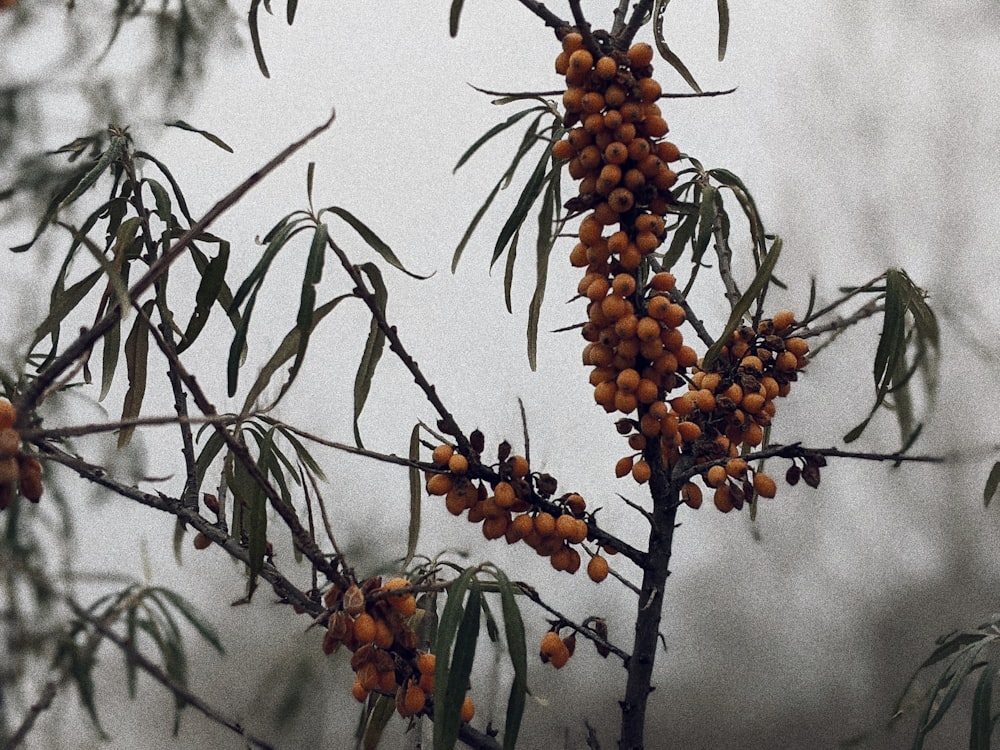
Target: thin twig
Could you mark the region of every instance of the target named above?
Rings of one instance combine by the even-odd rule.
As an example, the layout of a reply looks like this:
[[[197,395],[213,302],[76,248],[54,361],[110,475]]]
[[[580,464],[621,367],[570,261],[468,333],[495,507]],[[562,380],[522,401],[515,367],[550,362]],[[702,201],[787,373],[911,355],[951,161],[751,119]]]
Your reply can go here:
[[[143,426],[157,426],[172,425],[182,422],[189,424],[219,424],[228,425],[240,420],[235,415],[225,414],[220,415],[180,418],[174,415],[164,416],[144,417],[106,422],[49,428],[25,428],[18,431],[23,440],[32,441],[50,439],[59,439],[115,431],[123,428]]]
[[[530,586],[522,582],[515,582],[519,589],[533,602],[558,618],[564,624],[593,642],[607,649],[620,658],[627,664],[630,658],[629,654],[605,639],[597,635],[593,630],[575,623],[571,619],[542,600],[539,594]]]
[[[561,28],[568,27],[572,24],[565,21],[547,9],[544,4],[535,0],[518,0],[521,4],[544,21],[546,26],[550,27],[557,31]]]
[[[617,37],[618,42],[623,48],[627,48],[631,43],[646,17],[650,13],[653,6],[653,0],[639,0],[634,7],[633,12],[627,23]]]
[[[103,637],[112,642],[124,653],[131,664],[135,664],[182,700],[204,714],[208,718],[228,728],[245,739],[249,743],[265,750],[274,750],[274,746],[250,733],[236,720],[227,717],[211,706],[185,686],[178,683],[157,665],[148,659],[130,642],[118,634],[99,618],[93,616],[71,598],[67,598],[68,605],[77,617],[91,624]]]

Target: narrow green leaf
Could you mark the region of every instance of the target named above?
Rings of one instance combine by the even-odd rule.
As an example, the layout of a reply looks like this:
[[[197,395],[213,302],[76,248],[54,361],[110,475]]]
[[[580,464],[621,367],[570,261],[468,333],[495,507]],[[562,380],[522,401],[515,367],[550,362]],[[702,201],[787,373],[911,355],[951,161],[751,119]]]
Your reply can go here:
[[[988,507],[996,492],[1000,483],[1000,461],[994,463],[991,469],[987,479],[983,494],[984,502],[984,506]]]
[[[157,181],[150,178],[146,178],[142,181],[149,186],[150,190],[153,194],[156,207],[156,214],[163,223],[169,226],[171,224],[172,210],[172,204],[168,191]]]
[[[459,27],[459,21],[464,0],[452,0],[449,17],[449,32],[451,37],[453,38],[457,36]]]
[[[225,653],[220,637],[216,629],[198,613],[194,606],[184,598],[175,592],[162,587],[155,587],[151,590],[167,599],[177,610],[197,631],[202,638],[221,654]]]
[[[102,346],[102,384],[98,402],[103,401],[110,389],[117,367],[120,349],[121,327],[121,321],[119,318],[105,335]]]
[[[724,60],[728,42],[729,24],[729,12],[727,0],[718,0],[719,35],[718,46],[718,59],[720,62]]]
[[[354,415],[353,426],[356,443],[359,447],[363,447],[359,429],[359,420],[369,393],[373,375],[384,350],[385,335],[374,316],[373,316],[366,345],[357,372],[354,385]],[[371,263],[365,263],[360,267],[368,276],[371,281],[377,306],[384,318],[388,293],[378,267]]]
[[[547,280],[548,261],[555,241],[552,228],[557,202],[559,198],[559,183],[557,170],[545,193],[538,218],[538,229],[536,245],[536,284],[528,309],[527,338],[527,350],[530,369],[535,372],[537,365],[537,342],[541,308],[544,297]]]
[[[195,470],[196,478],[199,489],[204,482],[204,478],[208,468],[214,460],[225,444],[224,439],[219,431],[213,430],[201,451],[196,459]]]
[[[172,127],[199,134],[211,142],[227,152],[234,153],[233,148],[220,138],[208,131],[197,128],[180,119],[171,122],[165,123],[165,126]]]
[[[662,266],[664,270],[670,270],[680,258],[684,251],[686,245],[693,237],[698,224],[699,214],[689,214],[679,225],[674,231],[673,237],[669,248],[662,260]]]
[[[480,627],[481,590],[478,580],[473,577],[468,581],[468,599],[456,632],[453,651],[451,655],[447,683],[439,701],[437,683],[435,686],[434,747],[438,750],[451,750],[456,743],[460,726],[460,711],[465,695],[474,660]],[[439,664],[442,653],[438,652],[437,659]],[[451,593],[447,603],[451,604]]]
[[[287,333],[273,354],[260,370],[244,401],[241,414],[246,415],[250,413],[278,370],[299,351],[299,340],[301,333],[297,325]],[[315,330],[319,323],[341,302],[354,296],[346,294],[339,296],[316,308],[313,313],[310,330]],[[259,408],[263,411],[269,411],[275,407],[291,385],[293,377],[290,373],[289,379],[284,382],[278,394],[273,401]]]
[[[504,121],[495,125],[488,130],[481,136],[463,153],[453,169],[454,174],[486,143],[494,137],[518,122],[530,113],[540,111],[538,110],[546,111],[546,107],[532,107],[527,109],[520,111],[510,116]]]
[[[547,172],[549,161],[549,156],[546,152],[542,156],[528,180],[511,214],[500,231],[494,250],[491,266],[499,259],[515,231],[522,225],[535,201],[541,193],[546,180],[551,178],[551,173],[547,178]]]
[[[731,336],[732,332],[738,328],[744,315],[767,284],[780,254],[782,243],[780,237],[776,237],[770,250],[764,258],[753,280],[733,309],[726,326],[712,347],[706,352],[703,362],[703,367],[707,370]]]
[[[388,245],[383,241],[366,225],[346,209],[334,206],[326,209],[340,217],[352,227],[372,249],[376,251],[386,262],[410,276],[420,281],[430,277],[416,274],[406,269]]]
[[[452,676],[451,655],[457,632],[464,613],[463,601],[470,582],[477,576],[474,567],[463,571],[450,585],[445,605],[438,623],[433,651],[436,655],[434,700],[436,706],[444,707],[446,700],[446,693]],[[434,732],[435,748],[441,747],[439,740],[444,725],[440,728],[436,718]],[[463,691],[465,687],[464,681],[462,687]]]
[[[977,684],[973,700],[971,722],[970,742],[969,746],[970,750],[991,750],[991,741],[993,725],[992,715],[992,686],[997,667],[992,663],[987,663]]]
[[[717,210],[716,200],[718,195],[718,190],[709,184],[701,190],[701,201],[699,211],[699,225],[692,255],[692,262],[696,264],[700,263],[711,239],[715,225]]]
[[[512,288],[520,234],[520,230],[515,232],[511,241],[505,264],[504,275],[504,295],[505,303],[508,313],[512,313]]]
[[[91,290],[104,273],[101,269],[97,269],[74,284],[69,289],[61,290],[59,294],[54,294],[49,309],[49,313],[43,322],[36,328],[34,337],[30,347],[32,349],[47,336],[51,336],[53,340],[53,349],[57,342],[60,325],[65,318],[83,299]]]
[[[125,150],[126,140],[123,136],[112,136],[107,150],[102,154],[94,165],[62,201],[59,205],[60,208],[70,205],[93,185],[115,160],[121,157]]]
[[[286,13],[287,24],[290,26],[293,24],[295,16],[297,10],[298,0],[287,0]]]
[[[162,162],[153,156],[143,151],[136,151],[133,156],[135,160],[144,159],[154,163],[160,171],[167,179],[170,184],[179,208],[183,216],[190,224],[194,224],[196,220],[192,217],[183,194],[178,183],[169,170]]]
[[[886,282],[885,305],[883,320],[883,326],[873,365],[873,374],[876,387],[880,388],[889,381],[894,370],[895,361],[905,350],[905,303],[901,280],[898,272],[894,268],[887,271]]]
[[[123,652],[126,671],[126,680],[127,688],[130,700],[135,700],[137,692],[137,664],[130,656],[128,651]],[[136,612],[135,608],[130,608],[125,612],[126,624],[126,642],[134,649],[137,645],[135,641],[136,627]]]
[[[261,0],[251,0],[248,18],[251,40],[254,52],[260,70],[265,79],[270,77],[265,60],[261,44],[257,16]]]
[[[501,189],[503,177],[495,185],[480,208],[477,211],[462,237],[454,252],[451,267],[452,273],[455,273],[460,258],[465,248],[481,220]]]
[[[129,387],[124,398],[121,418],[123,421],[138,418],[145,393],[147,376],[147,361],[149,345],[149,317],[152,313],[155,301],[149,300],[141,307],[141,314],[137,317],[125,344],[125,352]],[[135,430],[135,426],[126,426],[119,431],[117,444],[119,451],[128,445]]]
[[[196,293],[194,310],[177,349],[178,353],[182,352],[193,344],[204,327],[210,315],[211,310],[215,303],[220,300],[220,296],[225,285],[225,276],[228,266],[230,247],[228,243],[220,243],[218,254],[204,265],[196,264],[201,275],[201,280]]]
[[[298,344],[294,360],[291,366],[285,388],[289,387],[297,375],[305,356],[313,327],[313,321],[316,298],[316,286],[321,282],[325,260],[328,235],[326,224],[320,224],[316,227],[310,248],[300,294],[300,302],[296,320],[296,329],[299,333]]]
[[[515,589],[503,571],[497,569],[494,573],[499,584],[506,643],[514,674],[507,704],[503,743],[504,750],[515,750],[526,701],[527,687],[527,650],[524,624],[515,596]]]
[[[408,566],[415,553],[418,543],[421,520],[421,506],[423,491],[420,472],[416,467],[411,465],[408,469],[408,473],[410,496],[410,515],[409,520],[407,549],[403,564],[404,569]],[[414,462],[419,461],[420,457],[420,426],[418,422],[412,429],[409,444],[409,459]]]
[[[695,92],[701,93],[701,89],[690,72],[680,59],[671,51],[666,42],[663,32],[663,16],[669,0],[657,0],[653,10],[654,32],[654,41],[660,54],[682,77]]]
[[[988,643],[981,643],[966,649],[960,654],[939,679],[936,687],[935,694],[931,701],[933,708],[929,715],[919,726],[918,730],[921,735],[925,735],[939,723],[954,701],[966,678],[975,667],[978,654]]]
[[[95,689],[93,679],[93,669],[95,665],[94,652],[84,653],[75,643],[71,644],[69,674],[76,685],[80,700],[99,735],[105,741],[110,740],[100,721],[95,700]]]
[[[374,750],[378,747],[386,726],[395,714],[395,700],[390,696],[379,694],[376,698],[370,712],[366,726],[362,743],[363,750]]]

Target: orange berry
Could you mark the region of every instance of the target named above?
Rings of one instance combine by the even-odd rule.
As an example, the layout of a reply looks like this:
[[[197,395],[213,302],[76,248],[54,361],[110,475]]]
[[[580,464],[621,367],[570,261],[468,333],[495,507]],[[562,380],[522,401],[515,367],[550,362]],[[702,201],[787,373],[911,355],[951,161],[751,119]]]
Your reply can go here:
[[[714,489],[722,486],[727,482],[728,475],[725,467],[721,465],[714,465],[708,469],[705,476],[707,484]]]
[[[556,527],[556,522],[554,517],[546,511],[542,511],[535,516],[534,521],[534,529],[541,537],[548,537],[554,535]]]
[[[467,696],[465,696],[460,711],[460,717],[462,722],[468,723],[474,718],[475,712],[475,707],[473,701]]]
[[[653,57],[653,49],[648,43],[637,43],[630,48],[627,54],[630,65],[635,68],[644,67],[651,64]]]
[[[0,397],[0,429],[5,429],[13,427],[17,420],[17,412],[11,401],[4,397]]]
[[[773,318],[774,331],[780,333],[795,324],[795,314],[788,310],[782,310],[775,314]]]
[[[617,84],[611,84],[604,90],[605,101],[607,106],[616,108],[624,104],[628,97],[627,93],[623,87]]]
[[[427,480],[426,487],[427,491],[430,495],[441,496],[447,495],[449,491],[453,488],[454,484],[452,477],[447,474],[433,474]]]
[[[803,357],[809,352],[809,346],[806,340],[800,337],[792,337],[785,340],[785,349],[798,357]]]
[[[425,708],[426,702],[426,696],[423,690],[417,685],[411,682],[408,687],[406,687],[402,702],[404,710],[400,710],[400,714],[404,716],[413,716],[420,712]]]
[[[742,478],[748,470],[748,464],[743,458],[732,458],[726,463],[725,468],[727,475],[736,479]]]
[[[762,472],[755,472],[753,480],[753,485],[754,489],[759,496],[766,498],[773,498],[776,494],[776,484],[773,478]]]
[[[639,460],[633,465],[631,473],[633,478],[637,483],[642,484],[648,482],[651,476],[651,466],[644,460]]]
[[[529,463],[525,457],[520,455],[513,455],[510,460],[511,462],[511,473],[514,478],[523,478],[529,474]]]
[[[712,391],[706,388],[702,388],[693,392],[696,405],[701,412],[710,412],[716,407],[716,400]]]
[[[698,356],[694,349],[684,344],[676,353],[678,364],[683,367],[692,367],[696,365],[698,361]]]
[[[628,149],[624,142],[618,141],[613,141],[604,149],[604,158],[607,163],[612,164],[619,165],[625,162],[628,158]]]
[[[380,619],[375,621],[375,636],[373,641],[377,647],[384,649],[389,649],[395,640],[392,632],[388,625],[385,621]]]
[[[532,518],[529,514],[522,514],[514,518],[510,523],[511,533],[521,540],[534,531],[534,522]]]
[[[724,513],[727,513],[733,510],[734,506],[732,502],[730,490],[727,484],[715,489],[714,498],[714,503],[718,510]]]
[[[516,495],[512,485],[505,481],[500,481],[494,489],[495,503],[501,508],[510,508],[516,500]]]
[[[697,403],[693,393],[689,391],[675,398],[670,402],[673,409],[679,416],[685,416],[692,413],[696,407]]]
[[[638,81],[639,94],[643,103],[650,103],[655,101],[662,95],[662,89],[659,83],[654,78],[645,78]]]
[[[590,71],[593,67],[594,63],[593,55],[588,50],[580,48],[572,52],[569,58],[568,65],[568,73],[581,72],[585,73]]]
[[[661,141],[657,146],[657,154],[662,161],[669,163],[679,160],[680,154],[678,147],[674,143],[667,141]]]
[[[561,140],[554,143],[552,147],[552,151],[553,157],[560,160],[567,161],[576,155],[576,151],[568,141],[564,140]]]
[[[615,474],[617,478],[621,478],[632,471],[634,460],[634,456],[626,456],[618,460],[615,467]]]
[[[583,36],[577,32],[568,32],[562,39],[562,47],[563,51],[569,54],[583,47]]]
[[[678,424],[678,432],[684,442],[692,442],[698,439],[702,433],[700,426],[693,422],[689,421],[685,421]]]
[[[645,404],[650,404],[654,402],[659,398],[660,390],[658,382],[647,378],[641,378],[635,392],[638,402]]]
[[[755,423],[751,423],[747,428],[743,438],[743,443],[750,447],[758,447],[763,441],[764,436],[762,427]]]
[[[456,453],[451,456],[448,462],[448,467],[451,472],[458,475],[465,474],[468,469],[468,459],[460,454]]]
[[[629,368],[619,373],[616,380],[619,391],[631,392],[636,389],[641,379],[639,374],[636,370]]]
[[[747,414],[758,414],[762,409],[765,402],[765,397],[759,393],[749,393],[744,395],[743,399],[741,403],[741,407]]]
[[[193,545],[195,549],[202,550],[207,548],[212,543],[210,538],[202,532],[198,532],[193,539]]]
[[[353,626],[354,638],[361,644],[370,643],[374,641],[377,633],[375,621],[372,616],[366,613],[362,613],[356,617]]]
[[[613,78],[618,73],[618,65],[614,58],[610,56],[601,56],[595,64],[595,70],[599,78],[606,80]]]
[[[703,495],[700,487],[694,483],[688,482],[683,485],[681,492],[681,497],[683,502],[693,509],[697,509],[702,505],[703,499]]]
[[[606,579],[609,572],[609,568],[607,560],[600,555],[594,555],[590,560],[587,567],[587,573],[589,578],[594,582],[599,583]]]
[[[356,678],[352,687],[352,696],[359,702],[363,702],[367,699],[369,692],[362,684],[360,680]]]
[[[436,466],[443,467],[447,465],[454,452],[454,450],[452,446],[445,444],[436,447],[432,453],[432,461]]]
[[[640,341],[651,341],[659,339],[661,327],[659,322],[653,318],[648,316],[640,319],[637,326],[636,334]]]

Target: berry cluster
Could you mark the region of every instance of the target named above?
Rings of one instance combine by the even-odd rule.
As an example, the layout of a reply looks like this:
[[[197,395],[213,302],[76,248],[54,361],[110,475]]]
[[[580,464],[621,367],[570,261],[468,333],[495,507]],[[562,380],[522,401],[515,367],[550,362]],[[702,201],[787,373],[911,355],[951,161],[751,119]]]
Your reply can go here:
[[[434,691],[435,655],[418,649],[418,637],[409,622],[418,610],[415,596],[408,591],[393,595],[389,593],[410,586],[411,582],[405,578],[395,577],[382,582],[380,576],[363,581],[361,587],[353,583],[346,591],[334,586],[323,596],[328,611],[327,629],[322,646],[325,653],[332,654],[344,645],[352,652],[350,663],[355,675],[352,694],[359,701],[365,701],[372,692],[395,696],[396,709],[404,718],[422,713]],[[474,704],[466,695],[461,711],[462,721],[470,721],[474,714]]]
[[[17,410],[7,398],[0,398],[0,511],[6,509],[12,502],[16,492],[20,492],[21,496],[34,503],[40,500],[43,490],[41,478],[42,468],[38,460],[21,452],[21,435],[14,427],[17,420]]]
[[[539,654],[542,662],[550,664],[557,669],[561,669],[568,661],[575,651],[576,639],[574,634],[561,638],[557,630],[550,630],[544,634],[541,642]]]
[[[432,452],[431,460],[441,471],[428,474],[425,487],[430,495],[444,496],[447,510],[457,517],[465,512],[470,523],[482,523],[482,534],[488,539],[504,538],[509,545],[522,540],[540,555],[549,558],[553,569],[575,573],[581,568],[581,556],[576,547],[588,538],[586,502],[579,494],[569,493],[553,499],[557,483],[550,475],[533,473],[525,456],[510,453],[509,445],[503,442],[498,450],[497,481],[489,484],[469,477],[469,458],[455,451],[453,446],[446,444],[438,445]],[[594,564],[592,559],[587,571],[596,582],[607,575],[606,563],[602,574],[598,579],[591,571],[592,566],[600,574],[600,564]],[[533,493],[546,500],[546,510],[531,504]]]

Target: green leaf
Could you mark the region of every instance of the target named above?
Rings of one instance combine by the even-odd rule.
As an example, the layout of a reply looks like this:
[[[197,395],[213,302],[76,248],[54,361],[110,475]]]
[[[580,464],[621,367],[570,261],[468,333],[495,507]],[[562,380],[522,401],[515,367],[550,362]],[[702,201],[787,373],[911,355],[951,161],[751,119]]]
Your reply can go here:
[[[556,238],[552,230],[555,213],[560,191],[558,166],[546,190],[538,217],[538,229],[536,245],[536,284],[528,309],[527,338],[527,349],[530,369],[535,372],[537,365],[537,341],[541,307],[544,298],[549,258]]]
[[[547,174],[549,162],[549,154],[545,152],[540,159],[528,180],[511,214],[500,231],[494,250],[491,266],[499,259],[514,233],[522,225],[535,201],[541,193],[546,181],[552,177],[552,173]]]
[[[120,349],[121,329],[121,319],[119,318],[108,331],[104,337],[102,348],[102,385],[98,401],[103,401],[110,389],[117,367]]]
[[[369,393],[373,376],[384,349],[385,335],[374,316],[373,316],[366,345],[357,372],[354,385],[354,415],[353,426],[356,443],[359,447],[363,447],[359,429],[359,420]],[[384,319],[388,293],[378,267],[371,263],[365,263],[360,267],[368,276],[371,281],[377,306]]]
[[[163,163],[153,156],[143,151],[135,151],[134,156],[136,160],[143,159],[147,160],[155,164],[162,174],[166,177],[170,184],[179,208],[183,216],[190,224],[194,224],[195,220],[192,216],[190,212],[185,199],[178,183],[169,170]]]
[[[670,246],[662,260],[662,266],[663,270],[670,270],[681,257],[688,242],[694,237],[695,231],[698,225],[699,214],[691,214],[684,218],[674,231]]]
[[[173,122],[164,123],[168,127],[173,127],[199,134],[217,146],[230,153],[234,153],[233,148],[220,138],[212,133],[202,129],[197,128],[182,120],[178,119]]]
[[[219,251],[217,255],[203,264],[196,263],[201,276],[195,299],[195,308],[179,343],[177,349],[178,353],[182,352],[194,343],[209,318],[212,307],[219,300],[225,285],[225,275],[227,270],[230,250],[230,243],[224,242],[219,244]]]
[[[527,687],[527,651],[524,624],[515,596],[515,589],[507,577],[501,570],[497,569],[494,573],[499,584],[507,649],[510,655],[514,675],[507,704],[503,746],[504,750],[515,750],[526,701]]]
[[[249,414],[277,371],[299,351],[300,329],[296,326],[286,334],[276,350],[260,370],[254,383],[248,391],[240,414]],[[326,316],[341,302],[353,296],[345,293],[314,309],[309,332],[315,329]],[[283,383],[278,395],[272,402],[261,408],[262,411],[269,411],[275,407],[292,384],[293,376],[290,372],[289,379]]]
[[[103,275],[103,270],[97,269],[64,291],[58,284],[54,287],[49,309],[49,313],[43,322],[37,327],[29,349],[33,350],[35,346],[47,336],[52,336],[54,354],[61,322],[81,302]]]
[[[533,107],[520,111],[510,116],[504,121],[495,125],[488,130],[479,138],[463,153],[453,169],[453,173],[457,172],[482,146],[494,137],[518,122],[530,113],[540,111],[547,111],[546,107]]]
[[[456,743],[460,726],[460,714],[474,660],[480,627],[481,589],[478,580],[473,576],[468,581],[468,599],[456,630],[453,651],[447,665],[448,671],[443,689],[437,683],[442,657],[442,651],[437,651],[437,664],[435,672],[435,691],[434,746],[436,750],[451,750]],[[452,595],[450,592],[445,609],[445,614],[452,603]],[[442,615],[441,631],[444,627],[444,615]]]
[[[199,489],[204,482],[204,478],[208,468],[226,443],[220,431],[213,430],[198,456],[195,465],[195,471],[197,484]]]
[[[701,201],[699,211],[699,224],[691,261],[696,264],[700,263],[711,239],[713,232],[718,208],[716,204],[719,190],[709,185],[703,188],[701,192]]]
[[[520,230],[518,230],[512,238],[508,252],[504,270],[504,298],[507,311],[512,314],[512,287],[518,247],[520,236]]]
[[[970,750],[991,750],[991,741],[993,722],[991,715],[992,711],[992,685],[997,668],[991,663],[987,663],[977,684],[973,700],[971,722],[970,742],[969,746]]]
[[[176,610],[194,627],[202,638],[221,654],[225,653],[220,637],[214,627],[200,615],[191,603],[177,593],[162,587],[153,587],[150,591],[166,598]]]
[[[718,59],[720,62],[724,60],[728,41],[729,25],[729,12],[727,0],[718,0],[719,35],[718,46]]]
[[[883,319],[883,326],[873,365],[873,374],[876,387],[880,389],[887,389],[895,369],[896,360],[905,352],[905,318],[906,308],[900,276],[896,269],[890,269],[886,276],[885,308]]]
[[[321,224],[316,227],[310,248],[300,294],[300,302],[296,320],[296,329],[299,333],[297,350],[283,391],[289,387],[298,373],[307,350],[310,337],[314,327],[313,321],[316,298],[316,286],[321,282],[325,260],[328,235],[326,224]]]
[[[987,478],[983,496],[984,500],[984,506],[988,507],[997,490],[1000,485],[1000,461],[994,463]]]
[[[365,728],[362,744],[363,750],[375,750],[379,744],[385,729],[395,712],[395,700],[390,696],[379,694],[376,698],[369,715]]]
[[[776,237],[769,252],[765,256],[753,280],[733,309],[724,329],[716,341],[705,354],[702,367],[707,370],[731,336],[734,331],[739,327],[744,315],[749,309],[757,297],[764,289],[768,283],[781,251],[782,243],[780,237]]]
[[[403,564],[404,569],[408,566],[414,555],[417,547],[421,522],[421,506],[423,491],[420,470],[411,464],[408,468],[408,473],[410,496],[410,515],[409,520],[407,549]],[[409,459],[414,462],[419,461],[420,457],[420,426],[418,422],[412,429],[409,444]]]
[[[141,307],[141,313],[137,317],[125,344],[125,352],[129,387],[124,397],[121,420],[124,421],[137,418],[140,412],[145,393],[147,376],[147,361],[149,345],[149,317],[152,313],[155,301],[150,299]],[[125,426],[119,431],[117,444],[119,451],[128,445],[135,430],[135,426]]]
[[[383,241],[366,225],[345,209],[334,206],[324,210],[334,213],[350,225],[372,249],[376,251],[386,262],[410,276],[419,280],[427,279],[431,276],[422,276],[409,271],[402,264],[388,245]]]
[[[59,205],[60,209],[72,203],[97,182],[100,177],[112,163],[121,157],[125,150],[126,140],[124,136],[112,136],[107,150],[100,156],[95,164],[83,177],[63,200]]]
[[[452,0],[449,17],[449,33],[452,38],[456,37],[459,29],[459,21],[464,0]]]
[[[980,651],[988,644],[981,643],[964,650],[952,663],[938,680],[933,697],[928,706],[929,711],[925,714],[926,718],[918,725],[918,734],[923,737],[940,722],[958,694],[966,678],[976,666],[976,660]]]
[[[295,16],[297,10],[298,0],[287,0],[286,13],[287,24],[290,26],[293,24]]]
[[[451,267],[452,273],[455,273],[460,257],[478,225],[500,190],[503,182],[503,177],[495,185],[480,208],[477,211],[469,225],[465,231],[453,255]]]
[[[265,60],[261,44],[257,16],[261,0],[251,0],[248,18],[251,40],[254,52],[260,70],[265,79],[270,77]]]
[[[653,11],[654,31],[654,41],[660,54],[682,77],[695,92],[701,93],[701,89],[690,72],[680,59],[670,49],[666,43],[663,32],[663,15],[670,0],[656,0]]]

